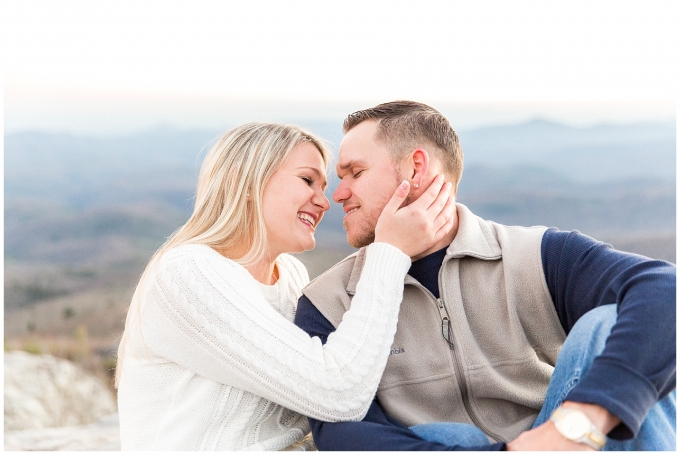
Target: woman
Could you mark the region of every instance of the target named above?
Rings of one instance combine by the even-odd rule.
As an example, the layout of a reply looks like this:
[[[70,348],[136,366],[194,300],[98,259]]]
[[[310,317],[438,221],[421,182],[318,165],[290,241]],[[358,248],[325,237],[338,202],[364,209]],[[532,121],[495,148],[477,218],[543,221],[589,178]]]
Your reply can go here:
[[[330,154],[320,140],[296,127],[277,124],[247,124],[228,131],[209,152],[201,168],[193,214],[152,257],[134,293],[119,351],[117,379],[122,449],[223,450],[245,449],[280,450],[301,439],[310,430],[305,415],[329,421],[358,420],[366,413],[377,387],[391,347],[410,258],[430,247],[450,229],[453,204],[449,195],[450,185],[438,179],[420,204],[399,209],[407,194],[408,184],[404,181],[386,207],[376,228],[376,242],[368,247],[366,263],[351,309],[325,346],[292,324],[298,297],[309,276],[300,262],[286,253],[307,251],[315,246],[314,231],[330,204],[323,193],[326,185],[325,170]],[[409,233],[425,223],[431,227],[415,236]]]

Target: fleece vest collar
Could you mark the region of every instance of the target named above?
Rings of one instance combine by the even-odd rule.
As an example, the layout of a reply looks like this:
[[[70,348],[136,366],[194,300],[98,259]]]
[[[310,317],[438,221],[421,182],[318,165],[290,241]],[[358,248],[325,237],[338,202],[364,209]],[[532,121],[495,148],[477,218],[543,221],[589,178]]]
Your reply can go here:
[[[468,256],[484,260],[498,260],[502,258],[502,251],[498,242],[488,224],[479,220],[464,204],[456,203],[459,228],[456,236],[448,248],[444,261],[453,258],[460,258]],[[362,248],[356,253],[356,257],[346,289],[348,295],[355,295],[356,287],[361,275],[365,259],[366,249]],[[404,284],[420,284],[408,274]]]

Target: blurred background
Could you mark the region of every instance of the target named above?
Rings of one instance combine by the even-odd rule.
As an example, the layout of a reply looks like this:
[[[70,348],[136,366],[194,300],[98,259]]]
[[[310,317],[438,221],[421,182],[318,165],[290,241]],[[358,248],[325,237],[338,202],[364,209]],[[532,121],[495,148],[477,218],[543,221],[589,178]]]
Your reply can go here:
[[[383,1],[114,1],[3,1],[4,88],[4,351],[19,350],[69,359],[110,386],[118,340],[134,286],[152,252],[192,213],[193,193],[202,158],[220,132],[245,121],[294,122],[324,137],[336,152],[345,115],[389,100],[408,99],[424,102],[442,111],[459,134],[465,155],[465,168],[457,199],[479,216],[506,224],[541,225],[578,230],[621,249],[676,262],[676,109],[680,31],[677,1],[634,2],[446,1],[391,2]],[[353,251],[345,242],[340,206],[334,205],[317,230],[317,249],[300,255],[314,277]],[[338,180],[330,169],[329,200]]]

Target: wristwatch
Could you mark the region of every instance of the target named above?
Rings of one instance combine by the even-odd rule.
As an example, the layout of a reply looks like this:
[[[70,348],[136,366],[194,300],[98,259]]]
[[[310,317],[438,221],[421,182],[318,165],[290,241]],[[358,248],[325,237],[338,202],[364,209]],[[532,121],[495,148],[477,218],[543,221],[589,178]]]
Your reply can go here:
[[[556,429],[566,438],[578,443],[584,443],[596,450],[601,450],[607,441],[606,436],[596,429],[588,417],[582,412],[576,409],[567,408],[560,406],[551,415],[550,420],[554,422]]]

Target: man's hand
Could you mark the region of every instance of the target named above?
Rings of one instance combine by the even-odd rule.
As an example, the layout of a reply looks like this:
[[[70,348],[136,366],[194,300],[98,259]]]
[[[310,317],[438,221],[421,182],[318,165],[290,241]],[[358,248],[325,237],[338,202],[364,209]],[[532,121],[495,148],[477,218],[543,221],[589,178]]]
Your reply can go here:
[[[564,437],[555,427],[554,423],[550,419],[547,422],[531,430],[526,431],[521,434],[514,440],[507,444],[507,450],[512,451],[531,451],[535,450],[546,451],[596,451],[592,448],[584,443],[576,443]]]
[[[507,449],[514,451],[545,450],[586,451],[589,450],[594,451],[594,449],[584,443],[577,443],[566,438],[557,430],[554,423],[550,420],[533,429],[522,433],[514,440],[507,444]],[[583,412],[591,421],[595,427],[605,435],[611,431],[614,427],[620,423],[620,419],[610,413],[604,408],[597,405],[565,401],[562,406],[577,409]]]

